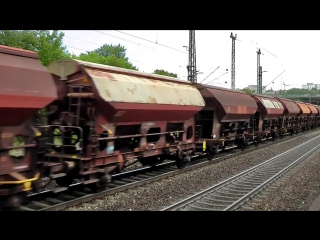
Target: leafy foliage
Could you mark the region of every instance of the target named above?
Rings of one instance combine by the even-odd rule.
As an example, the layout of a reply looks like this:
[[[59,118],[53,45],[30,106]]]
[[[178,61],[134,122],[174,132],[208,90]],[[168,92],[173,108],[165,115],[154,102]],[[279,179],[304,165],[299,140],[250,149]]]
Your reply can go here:
[[[249,93],[254,93],[255,91],[248,88],[245,88],[241,90],[244,92]]]
[[[128,69],[134,70],[138,70],[138,68],[134,66],[132,66],[134,65],[125,59],[127,58],[120,57],[122,58],[118,58],[112,55],[105,57],[94,52],[89,52],[85,54],[83,53],[78,56],[74,55],[70,56],[73,58],[71,59],[76,59],[84,61],[96,63],[101,64],[118,67]]]
[[[311,89],[311,91],[306,89],[292,88],[293,89],[286,90],[286,94],[289,95],[302,95],[309,94],[313,92]]]
[[[120,45],[105,44],[102,46],[92,51],[88,51],[87,53],[83,53],[78,56],[72,55],[72,58],[84,61],[92,62],[96,63],[123,68],[134,70],[138,70],[138,68],[134,66],[133,65],[126,56],[126,49],[125,47]]]
[[[173,73],[171,73],[162,69],[161,70],[159,69],[155,69],[153,73],[155,74],[167,76],[177,78],[177,74]]]
[[[64,33],[59,31],[55,30],[51,32],[51,34],[49,30],[0,30],[0,44],[3,45],[20,48],[38,53],[40,60],[44,66],[48,66],[52,61],[60,59],[65,59],[70,58],[70,54],[67,52],[66,48],[63,44]]]
[[[99,48],[95,49],[96,50],[91,51],[91,53],[95,53],[100,56],[106,57],[113,56],[119,59],[123,58],[124,60],[128,61],[128,59],[126,56],[126,49],[125,47],[120,45],[121,44],[115,45],[110,44],[105,44]]]

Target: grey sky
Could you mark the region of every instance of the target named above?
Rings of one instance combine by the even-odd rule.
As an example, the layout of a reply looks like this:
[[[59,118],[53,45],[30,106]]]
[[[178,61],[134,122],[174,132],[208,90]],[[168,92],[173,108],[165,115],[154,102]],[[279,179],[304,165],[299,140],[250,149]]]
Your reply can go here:
[[[259,56],[263,70],[263,82],[264,86],[268,84],[267,89],[271,87],[275,90],[283,88],[283,83],[287,84],[286,89],[297,87],[307,83],[320,83],[318,71],[318,61],[320,50],[320,31],[259,31],[211,30],[201,31],[196,30],[195,34],[196,42],[197,70],[204,73],[198,75],[198,82],[200,82],[219,66],[218,70],[211,74],[203,83],[212,82],[213,85],[230,88],[231,84],[231,42],[230,33],[238,34],[235,49],[236,58],[235,62],[236,70],[235,74],[236,88],[243,88],[249,85],[255,85],[257,80],[257,51],[259,47],[264,55]],[[177,73],[180,79],[187,79],[187,73],[186,66],[188,62],[188,53],[184,47],[189,45],[189,30],[179,30],[161,31],[157,30],[131,31],[100,30],[78,31],[73,31],[65,31],[64,43],[70,52],[77,54],[95,49],[104,44],[120,44],[126,47],[129,60],[142,71],[151,73],[155,69],[163,69],[170,72]],[[284,71],[286,71],[271,84],[273,79]],[[160,44],[168,46],[163,48]],[[228,68],[228,74],[224,74]],[[134,37],[126,34],[137,36]]]

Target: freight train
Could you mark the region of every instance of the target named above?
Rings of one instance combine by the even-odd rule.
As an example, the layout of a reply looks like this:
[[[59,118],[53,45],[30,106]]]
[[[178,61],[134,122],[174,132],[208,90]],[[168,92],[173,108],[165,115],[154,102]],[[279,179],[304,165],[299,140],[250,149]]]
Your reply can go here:
[[[2,207],[19,206],[29,191],[40,191],[43,186],[42,180],[46,177],[56,181],[59,186],[52,191],[57,192],[65,191],[74,180],[80,180],[85,186],[95,189],[106,186],[111,179],[111,175],[120,172],[127,166],[136,162],[151,166],[161,163],[165,160],[175,160],[178,168],[182,168],[195,156],[206,156],[210,160],[221,151],[236,147],[243,149],[250,144],[258,145],[263,140],[281,138],[287,134],[295,134],[319,127],[320,107],[283,98],[275,98],[201,84],[194,84],[174,78],[76,60],[63,60],[53,61],[46,69],[40,62],[36,53],[0,45],[0,203]],[[39,122],[39,109],[46,109],[47,123]]]

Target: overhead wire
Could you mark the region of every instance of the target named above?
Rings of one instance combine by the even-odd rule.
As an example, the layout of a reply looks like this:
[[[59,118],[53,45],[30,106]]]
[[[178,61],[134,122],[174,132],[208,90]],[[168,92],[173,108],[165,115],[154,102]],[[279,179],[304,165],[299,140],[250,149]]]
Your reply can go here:
[[[142,38],[144,37],[139,37],[132,34],[126,33],[118,30],[114,30],[114,31],[142,40],[149,42],[153,44],[156,44],[160,46],[186,54],[188,52],[185,52],[175,48],[157,42],[152,41],[148,39]],[[125,41],[131,43],[139,45],[139,46],[144,47],[149,49],[154,50],[153,48],[147,45],[141,43],[116,36],[115,36],[111,34],[96,30],[93,30],[93,31],[106,35]],[[79,39],[74,37],[66,36],[66,37],[80,41],[99,46],[102,46],[99,44],[95,43],[84,40]],[[153,64],[148,63],[136,60],[130,60],[132,61],[141,63],[154,66]],[[273,56],[277,58],[279,58],[278,57],[266,49],[261,47],[263,49]],[[68,46],[68,47],[80,50],[87,51],[87,50],[82,49],[74,47]],[[129,52],[127,53],[138,56],[142,56],[143,55],[136,54]],[[250,39],[247,39],[253,43],[258,44],[255,42]],[[210,73],[208,77],[212,74],[215,70],[211,73]],[[205,78],[202,82],[207,79]],[[241,40],[239,39],[238,39],[236,40]]]
[[[65,35],[65,37],[73,39],[84,42],[91,44],[96,45],[101,47],[103,45],[100,44],[91,42],[84,40],[73,37],[72,37]],[[137,54],[130,52],[126,51],[126,53],[129,53],[133,55],[142,56],[142,55]]]
[[[142,40],[147,41],[154,44],[159,45],[163,47],[165,47],[169,49],[174,50],[185,54],[189,54],[185,51],[183,51],[169,46],[162,44],[158,43],[158,39],[156,42],[152,41],[151,40],[136,36],[132,34],[127,33],[117,30],[113,30],[115,31],[129,36],[137,38]],[[198,57],[206,61],[208,61],[207,59],[200,57]]]
[[[137,44],[137,45],[148,49],[153,51],[154,50],[159,51],[160,53],[164,53],[158,49],[152,47],[148,45],[147,45],[134,41],[128,39],[113,35],[109,33],[104,32],[97,30],[92,30],[98,33],[113,37],[130,43]],[[127,33],[121,31],[115,30],[117,32],[133,37],[146,41],[150,42],[151,43],[156,44],[160,46],[186,54],[189,52],[182,51],[178,49],[162,44],[158,43],[159,42],[154,42],[150,40]],[[100,44],[94,43],[84,40],[78,39],[74,37],[67,36],[65,37],[71,38],[76,40],[85,42],[91,44],[98,45],[96,46],[101,46]],[[143,62],[142,61],[134,60],[135,62],[139,62],[150,65],[154,66],[154,65]],[[132,53],[130,52],[126,52],[133,55],[140,56],[142,57],[142,55]],[[201,57],[197,57],[207,61],[209,61],[208,60]],[[80,50],[78,48],[70,47],[76,49]],[[88,50],[83,50],[86,51]]]
[[[182,53],[187,54],[187,52],[179,50],[175,48],[162,44],[140,37],[130,34],[117,30],[113,30],[115,31],[126,35],[140,39],[146,41],[159,45],[163,47],[169,48],[169,49],[177,51]]]
[[[154,48],[149,46],[135,41],[129,40],[125,38],[122,38],[118,36],[113,35],[109,33],[104,32],[97,30],[92,30],[98,33],[113,37],[127,42],[135,44],[139,46],[153,50],[154,50]]]
[[[267,86],[273,82],[275,81],[273,80],[275,80],[285,72],[285,69],[284,71],[280,73],[277,77],[272,80],[272,81],[262,88],[263,91]]]
[[[200,82],[201,83],[206,80],[209,76],[217,70],[220,66],[218,66],[215,70],[210,73],[207,77]]]
[[[227,72],[223,73],[223,74],[208,82],[206,84],[212,83],[214,80],[218,79],[228,73],[229,72]]]
[[[65,35],[65,37],[70,38],[75,40],[84,42],[98,46],[101,46],[101,44],[95,43],[88,41],[73,37]],[[147,63],[143,61],[137,60],[132,60],[130,57],[130,61],[140,63],[147,65],[153,66],[155,69],[155,65],[153,64]],[[66,45],[66,46],[70,48],[75,49],[82,51],[88,52],[90,51],[82,48],[80,48],[74,47]],[[127,53],[134,55],[144,57],[141,55],[132,53],[127,51]]]

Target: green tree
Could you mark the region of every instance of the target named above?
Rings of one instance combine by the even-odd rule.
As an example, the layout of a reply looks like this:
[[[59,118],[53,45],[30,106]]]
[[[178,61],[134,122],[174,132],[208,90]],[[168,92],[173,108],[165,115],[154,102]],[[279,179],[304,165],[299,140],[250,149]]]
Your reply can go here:
[[[245,88],[240,91],[242,91],[248,93],[254,93],[255,91],[248,88]]]
[[[291,88],[293,89],[286,90],[285,93],[287,95],[301,95],[310,94],[311,92],[309,90],[305,89],[295,88]]]
[[[177,74],[173,73],[171,73],[162,69],[160,70],[161,69],[158,69],[154,70],[153,74],[155,74],[167,76],[177,78]]]
[[[63,44],[64,33],[59,31],[55,30],[51,32],[48,30],[0,30],[0,44],[3,45],[20,48],[38,53],[40,60],[44,66],[48,66],[52,61],[60,59],[66,59],[70,58],[70,55]]]
[[[134,70],[138,70],[138,68],[136,67],[131,63],[124,58],[116,58],[115,56],[111,56],[105,57],[94,52],[91,52],[87,53],[83,53],[78,56],[74,55],[70,56],[73,58],[71,59],[76,59],[84,61],[96,63],[101,64],[118,67],[128,69]]]
[[[92,52],[104,57],[113,56],[119,59],[123,58],[124,59],[127,61],[128,61],[128,58],[126,56],[126,49],[125,47],[120,45],[121,44],[115,45],[110,44],[105,44],[101,46],[101,47],[94,50]]]
[[[92,51],[88,51],[87,53],[83,53],[78,56],[74,55],[70,56],[74,59],[101,64],[113,66],[128,69],[134,70],[138,70],[138,68],[133,65],[126,56],[126,48],[120,45],[113,45],[105,44],[102,46]]]

